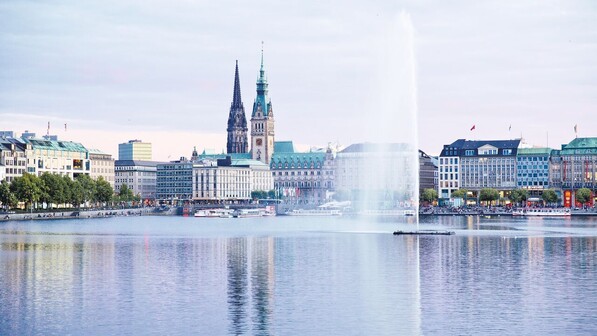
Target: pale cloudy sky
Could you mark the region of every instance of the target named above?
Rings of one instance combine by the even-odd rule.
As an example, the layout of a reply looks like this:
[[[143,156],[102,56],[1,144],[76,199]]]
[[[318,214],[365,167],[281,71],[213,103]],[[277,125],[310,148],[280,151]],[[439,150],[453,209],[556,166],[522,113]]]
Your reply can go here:
[[[242,95],[246,113],[250,115],[259,67],[261,42],[265,40],[265,62],[276,120],[276,140],[292,140],[301,145],[325,146],[329,141],[343,145],[368,140],[359,126],[376,116],[373,88],[379,88],[374,62],[379,59],[378,42],[385,26],[401,12],[409,13],[415,32],[420,149],[437,155],[443,146],[459,138],[478,139],[505,139],[523,136],[529,143],[557,147],[572,140],[576,123],[579,136],[597,136],[597,1],[552,0],[440,1],[307,1],[269,1],[63,0],[51,1],[0,0],[0,130],[29,131],[45,134],[48,120],[52,123],[50,133],[117,155],[117,144],[134,138],[154,143],[154,160],[167,160],[190,155],[193,147],[225,149],[225,128],[231,100],[235,60],[239,60]]]

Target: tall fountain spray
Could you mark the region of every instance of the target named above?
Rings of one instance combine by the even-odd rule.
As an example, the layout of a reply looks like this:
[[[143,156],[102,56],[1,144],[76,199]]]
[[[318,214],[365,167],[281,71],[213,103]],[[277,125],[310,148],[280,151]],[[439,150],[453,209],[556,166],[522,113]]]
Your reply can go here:
[[[359,144],[361,148],[355,150],[354,159],[357,163],[358,185],[353,192],[356,210],[362,213],[384,215],[392,214],[399,215],[412,215],[418,220],[419,186],[419,167],[416,69],[414,39],[414,29],[409,15],[403,12],[387,26],[379,47],[378,84],[371,99],[377,102],[370,105],[373,110],[370,124],[364,126],[368,131],[367,137],[375,142]]]

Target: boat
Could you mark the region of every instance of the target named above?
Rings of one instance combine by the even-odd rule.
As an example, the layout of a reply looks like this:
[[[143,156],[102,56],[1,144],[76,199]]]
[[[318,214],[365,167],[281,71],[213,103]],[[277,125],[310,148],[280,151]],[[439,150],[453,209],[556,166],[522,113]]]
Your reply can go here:
[[[264,209],[256,208],[254,209],[239,209],[235,211],[232,215],[234,218],[242,218],[257,217],[261,217],[266,215],[266,211]]]
[[[370,210],[365,210],[358,212],[359,215],[366,216],[401,216],[412,217],[416,216],[416,211],[411,209],[368,209]]]
[[[525,208],[521,209],[513,210],[512,215],[515,216],[538,217],[546,217],[559,216],[557,217],[566,216],[571,216],[570,209],[566,208]]]
[[[194,217],[211,218],[231,218],[232,216],[232,210],[228,209],[217,208],[215,209],[202,209],[195,212]]]
[[[443,231],[427,230],[409,231],[405,231],[399,230],[393,232],[393,235],[453,235],[456,233],[453,231]]]
[[[297,209],[290,211],[286,212],[285,214],[289,216],[338,216],[342,215],[341,211],[338,209],[329,209],[319,208],[317,209]]]

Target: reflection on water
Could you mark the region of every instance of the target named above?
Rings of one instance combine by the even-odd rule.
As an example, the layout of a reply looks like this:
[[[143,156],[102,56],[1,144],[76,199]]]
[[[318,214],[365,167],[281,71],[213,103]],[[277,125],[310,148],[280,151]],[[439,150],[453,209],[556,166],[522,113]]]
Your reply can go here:
[[[40,334],[116,334],[294,335],[323,334],[359,335],[432,334],[597,334],[597,241],[595,237],[597,222],[591,219],[556,221],[520,221],[509,218],[441,217],[423,219],[422,228],[453,229],[458,235],[448,236],[397,237],[390,234],[400,224],[384,221],[365,222],[361,219],[305,219],[288,217],[263,220],[202,220],[179,218],[139,218],[54,222],[43,225],[32,223],[0,223],[0,328],[2,335]]]
[[[272,311],[271,305],[273,296],[274,274],[273,250],[274,244],[273,237],[266,238],[232,238],[227,241],[228,297],[228,305],[230,326],[227,332],[231,335],[242,335],[251,330],[254,335],[270,335],[270,322]],[[246,322],[250,317],[251,323]]]

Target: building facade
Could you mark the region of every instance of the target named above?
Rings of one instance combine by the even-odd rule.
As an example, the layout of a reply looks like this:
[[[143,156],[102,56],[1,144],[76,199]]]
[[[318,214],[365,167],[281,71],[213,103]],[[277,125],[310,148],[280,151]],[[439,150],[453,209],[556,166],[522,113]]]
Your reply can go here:
[[[437,174],[438,168],[436,164],[434,159],[423,151],[419,150],[419,196],[426,189],[430,189],[437,190]]]
[[[582,206],[576,200],[575,192],[581,188],[589,188],[592,192],[590,204],[594,206],[597,193],[597,138],[576,138],[566,145],[562,145],[561,150],[552,150],[550,160],[550,185],[559,193],[565,207],[578,206]]]
[[[96,180],[101,177],[110,184],[113,189],[115,186],[115,162],[111,154],[108,154],[96,149],[89,149],[89,157],[91,169],[90,170],[90,177]]]
[[[517,188],[529,190],[529,197],[537,198],[541,196],[543,191],[544,190],[549,188],[549,166],[550,156],[552,149],[548,148],[519,148],[517,154]]]
[[[231,104],[228,121],[227,134],[227,153],[247,153],[249,149],[247,135],[247,131],[248,131],[246,118],[244,108],[241,97],[240,82],[239,78],[238,61],[236,61],[235,76],[233,95],[233,99]]]
[[[156,199],[162,201],[172,201],[172,203],[177,200],[191,200],[193,197],[193,170],[196,164],[183,158],[181,160],[165,163],[161,163],[156,166]]]
[[[472,197],[477,197],[480,190],[484,188],[495,188],[503,195],[517,187],[516,173],[517,163],[516,158],[521,139],[511,140],[470,140],[460,139],[449,145],[445,145],[440,155],[439,162],[439,182],[438,193],[440,198],[450,198],[452,193],[458,189],[466,189],[472,192]]]
[[[0,137],[0,163],[4,172],[2,179],[10,183],[15,178],[20,176],[27,171],[27,159],[26,155],[27,151],[30,151],[30,145],[11,137]]]
[[[59,141],[46,139],[32,138],[21,138],[28,145],[26,153],[27,161],[27,172],[40,176],[45,172],[62,175],[66,175],[73,179],[82,174],[89,175],[91,168],[88,151],[82,144],[69,141]]]
[[[334,156],[330,147],[326,151],[308,152],[303,153],[294,151],[294,146],[291,141],[275,142],[275,148],[270,167],[274,180],[274,189],[283,200],[287,203],[293,204],[318,205],[327,201],[335,187]]]
[[[121,189],[122,185],[126,184],[128,188],[132,190],[133,194],[140,196],[144,200],[154,200],[156,196],[157,172],[157,165],[161,162],[136,160],[117,160],[115,163],[115,192],[119,193]]]
[[[143,142],[140,140],[130,140],[126,143],[122,143],[118,145],[119,151],[118,160],[128,160],[151,161],[152,159],[152,144],[150,143]]]
[[[268,84],[264,69],[263,56],[263,51],[262,49],[260,74],[256,84],[257,86],[257,95],[254,102],[251,119],[251,149],[252,159],[262,162],[269,165],[274,151],[275,133],[274,124],[274,115],[271,101],[268,95]]]
[[[229,156],[214,160],[213,159],[203,160],[195,164],[193,168],[193,200],[202,203],[212,203],[216,202],[233,203],[245,203],[251,201],[251,193],[254,191],[268,191],[273,189],[273,179],[269,167],[260,161],[244,158],[232,158]]]

